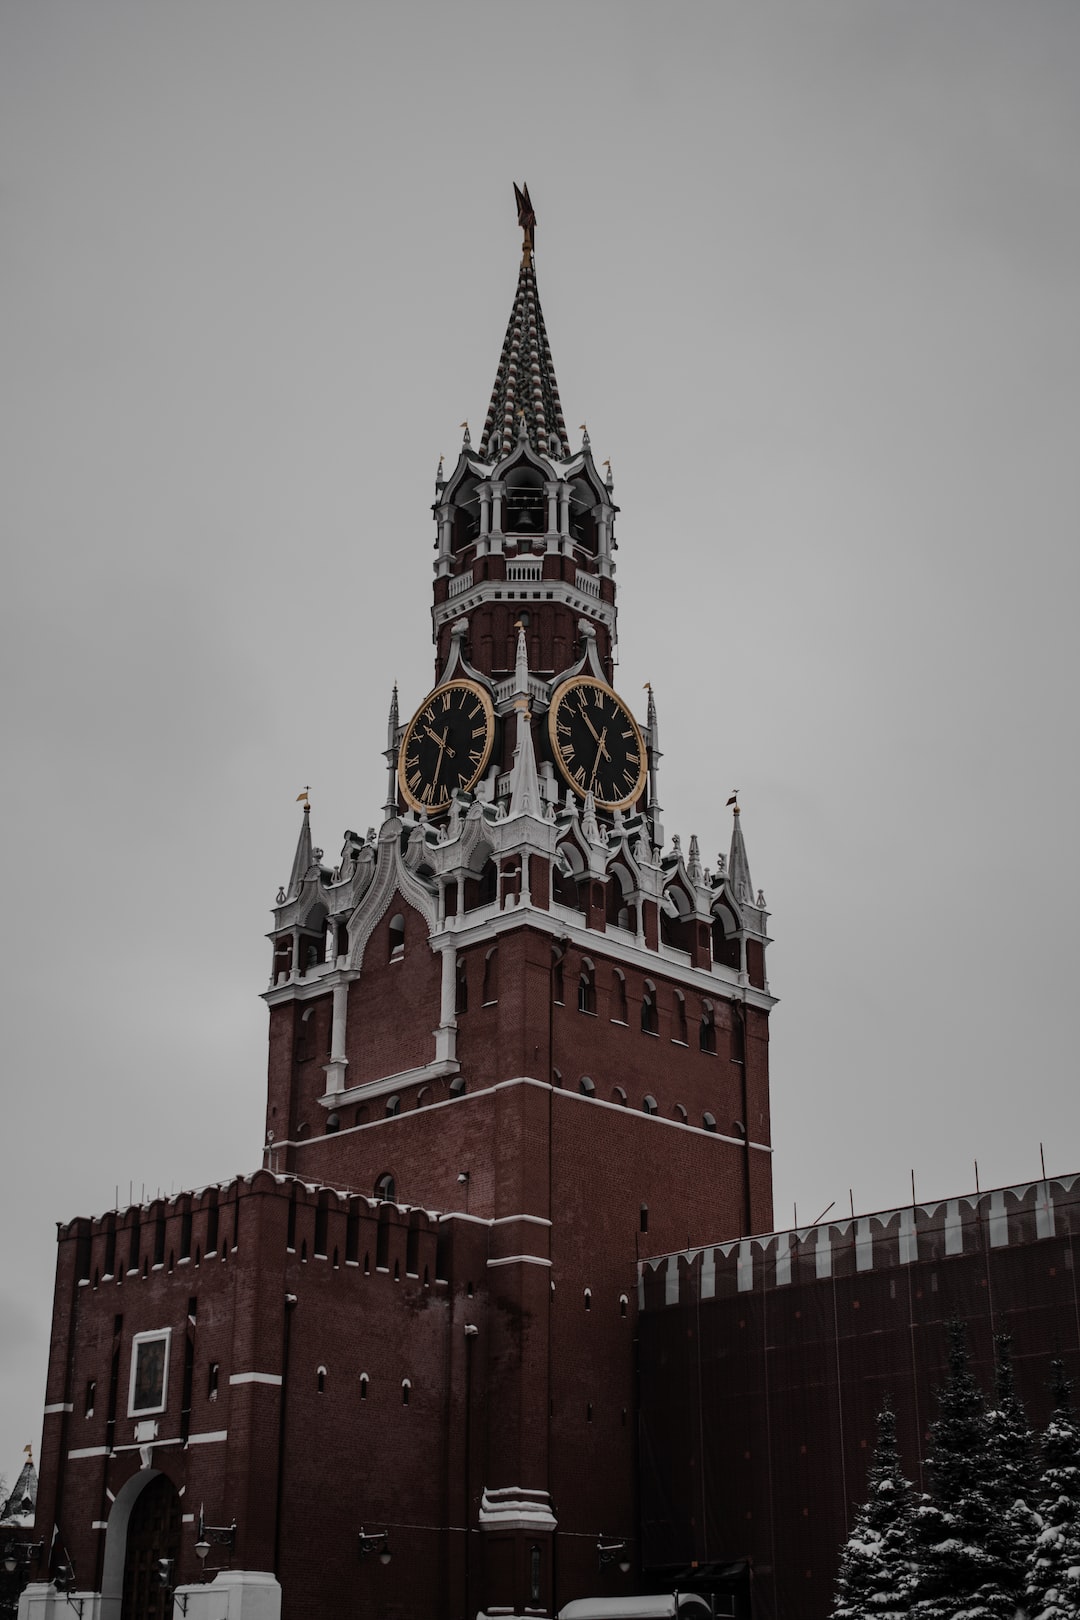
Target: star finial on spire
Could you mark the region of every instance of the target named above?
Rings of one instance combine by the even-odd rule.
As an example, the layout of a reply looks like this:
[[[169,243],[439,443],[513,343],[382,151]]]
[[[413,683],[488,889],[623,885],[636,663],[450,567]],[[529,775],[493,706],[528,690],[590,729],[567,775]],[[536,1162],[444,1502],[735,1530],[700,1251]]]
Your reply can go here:
[[[532,264],[534,245],[534,235],[536,224],[536,215],[531,202],[527,185],[523,182],[521,189],[514,182],[514,190],[517,207],[518,226],[523,230],[523,245],[522,266],[526,267]]]

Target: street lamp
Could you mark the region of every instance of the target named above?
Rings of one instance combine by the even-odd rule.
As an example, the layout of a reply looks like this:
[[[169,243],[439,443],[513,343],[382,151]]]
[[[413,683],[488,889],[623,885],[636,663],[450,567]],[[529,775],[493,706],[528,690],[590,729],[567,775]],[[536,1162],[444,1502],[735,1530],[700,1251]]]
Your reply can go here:
[[[377,1532],[367,1533],[362,1526],[358,1535],[358,1548],[361,1558],[377,1554],[381,1564],[385,1565],[389,1563],[391,1559],[388,1534],[385,1530]]]
[[[614,1564],[618,1565],[620,1572],[626,1573],[630,1570],[629,1545],[625,1539],[616,1541],[607,1540],[601,1535],[597,1543],[598,1567],[602,1571]]]

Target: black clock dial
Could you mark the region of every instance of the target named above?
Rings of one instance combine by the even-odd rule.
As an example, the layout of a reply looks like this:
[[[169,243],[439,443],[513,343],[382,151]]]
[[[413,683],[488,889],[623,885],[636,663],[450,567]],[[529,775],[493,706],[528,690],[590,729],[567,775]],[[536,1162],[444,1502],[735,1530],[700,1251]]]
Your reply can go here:
[[[636,801],[644,787],[648,769],[642,736],[630,711],[609,687],[594,678],[582,676],[571,680],[558,690],[548,716],[549,736],[553,754],[561,774],[582,798],[591,790],[598,806],[607,809],[626,808]]]
[[[435,814],[448,808],[455,790],[470,791],[487,767],[494,739],[494,710],[489,694],[478,684],[465,678],[445,683],[430,694],[408,725],[399,753],[398,776],[402,796],[413,809]]]

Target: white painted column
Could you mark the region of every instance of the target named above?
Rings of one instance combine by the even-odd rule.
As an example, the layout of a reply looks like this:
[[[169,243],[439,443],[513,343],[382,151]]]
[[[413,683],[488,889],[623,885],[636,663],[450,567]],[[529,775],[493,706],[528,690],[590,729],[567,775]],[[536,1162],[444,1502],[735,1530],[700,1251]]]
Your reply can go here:
[[[436,1042],[435,1061],[440,1062],[456,1059],[456,966],[457,952],[455,939],[451,938],[440,947],[442,957],[441,972],[441,993],[440,1024],[435,1033]]]
[[[327,1093],[343,1091],[346,1085],[346,1074],[348,1063],[346,1052],[347,1018],[349,980],[334,985],[333,989],[330,1061],[324,1066]]]

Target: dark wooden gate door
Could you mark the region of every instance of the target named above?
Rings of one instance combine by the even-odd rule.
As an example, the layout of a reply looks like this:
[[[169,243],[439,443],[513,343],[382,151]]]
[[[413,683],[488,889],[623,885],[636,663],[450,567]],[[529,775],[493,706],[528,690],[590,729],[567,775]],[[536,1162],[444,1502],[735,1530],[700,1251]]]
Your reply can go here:
[[[134,1504],[128,1527],[123,1590],[122,1620],[172,1620],[172,1595],[161,1586],[158,1576],[158,1560],[164,1558],[177,1559],[180,1545],[181,1515],[179,1498],[175,1488],[165,1475],[157,1475],[141,1493]]]

